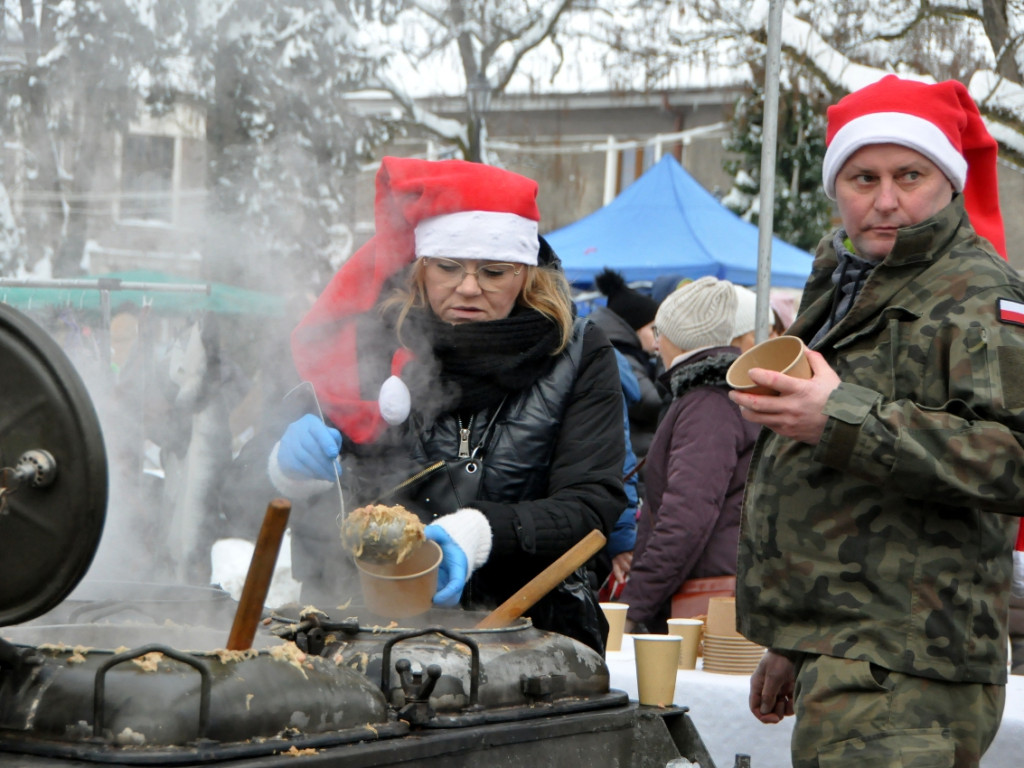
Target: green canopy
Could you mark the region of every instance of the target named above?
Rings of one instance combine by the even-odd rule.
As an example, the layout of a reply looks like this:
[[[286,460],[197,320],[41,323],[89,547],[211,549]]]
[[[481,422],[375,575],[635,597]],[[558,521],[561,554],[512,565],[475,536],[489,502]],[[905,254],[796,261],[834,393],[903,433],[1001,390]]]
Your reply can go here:
[[[196,310],[206,310],[229,315],[254,314],[272,316],[283,315],[285,308],[284,297],[221,283],[208,283],[152,270],[134,270],[98,275],[91,275],[74,280],[75,287],[59,287],[62,281],[54,280],[54,287],[4,285],[0,281],[0,302],[25,310],[35,309],[44,306],[67,306],[82,309],[101,309],[101,287],[109,291],[110,306],[115,312],[123,303],[130,302],[138,306],[149,305],[156,311],[184,314]],[[161,285],[170,286],[175,284],[209,285],[209,292],[189,292],[177,290],[160,290]],[[121,290],[117,283],[145,283],[148,290]],[[97,281],[97,288],[77,284]]]

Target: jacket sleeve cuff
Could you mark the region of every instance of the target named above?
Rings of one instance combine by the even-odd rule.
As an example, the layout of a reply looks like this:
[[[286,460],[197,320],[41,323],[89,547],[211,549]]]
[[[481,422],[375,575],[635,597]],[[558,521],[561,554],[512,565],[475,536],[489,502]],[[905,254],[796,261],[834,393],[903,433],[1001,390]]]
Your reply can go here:
[[[491,527],[487,517],[479,510],[472,508],[461,508],[450,514],[439,518],[433,522],[443,528],[466,555],[470,575],[486,562],[491,552],[493,537]]]
[[[294,500],[304,500],[314,495],[331,489],[334,484],[330,481],[316,478],[294,479],[287,476],[281,468],[278,460],[279,442],[274,445],[269,457],[267,469],[270,480],[274,486],[284,497]]]
[[[814,458],[827,466],[840,469],[847,468],[854,455],[863,426],[875,404],[882,398],[879,393],[864,387],[842,382],[831,395],[823,408],[823,413],[829,418],[821,439],[815,452]]]

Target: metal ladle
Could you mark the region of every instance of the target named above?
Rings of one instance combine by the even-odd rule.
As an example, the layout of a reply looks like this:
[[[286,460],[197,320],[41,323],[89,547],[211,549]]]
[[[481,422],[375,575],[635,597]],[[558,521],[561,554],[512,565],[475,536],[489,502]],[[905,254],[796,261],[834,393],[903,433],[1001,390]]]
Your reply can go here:
[[[342,522],[341,537],[343,545],[358,559],[369,562],[382,564],[399,562],[400,557],[404,559],[423,543],[426,539],[414,540],[411,547],[406,531],[407,521],[399,518],[382,523],[375,521],[355,523],[350,516]]]

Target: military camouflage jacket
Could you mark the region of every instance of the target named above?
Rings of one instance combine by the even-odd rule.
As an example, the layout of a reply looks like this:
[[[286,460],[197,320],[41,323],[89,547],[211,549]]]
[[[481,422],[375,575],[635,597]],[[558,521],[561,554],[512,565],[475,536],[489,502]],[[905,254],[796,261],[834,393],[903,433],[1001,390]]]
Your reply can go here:
[[[1012,534],[1024,509],[1024,327],[1000,321],[1000,298],[1024,303],[1024,287],[1014,271],[974,234],[959,198],[922,224],[901,230],[893,251],[871,272],[849,312],[816,345],[843,381],[826,402],[827,423],[819,445],[809,446],[763,429],[756,445],[744,503],[738,563],[737,608],[741,630],[750,639],[770,647],[872,661],[891,670],[950,681],[1005,683]],[[792,333],[809,341],[829,314],[837,259],[829,236],[821,241]]]

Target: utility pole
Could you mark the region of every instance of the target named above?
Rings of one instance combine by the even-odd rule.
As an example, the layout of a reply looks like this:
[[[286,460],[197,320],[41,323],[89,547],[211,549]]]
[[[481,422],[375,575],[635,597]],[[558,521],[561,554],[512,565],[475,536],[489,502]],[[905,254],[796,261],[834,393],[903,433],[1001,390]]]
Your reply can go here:
[[[485,118],[490,106],[492,91],[491,84],[482,71],[478,71],[467,86],[467,102],[469,121],[468,129],[469,137],[469,160],[476,162],[486,162],[486,148],[485,144],[486,128]]]

